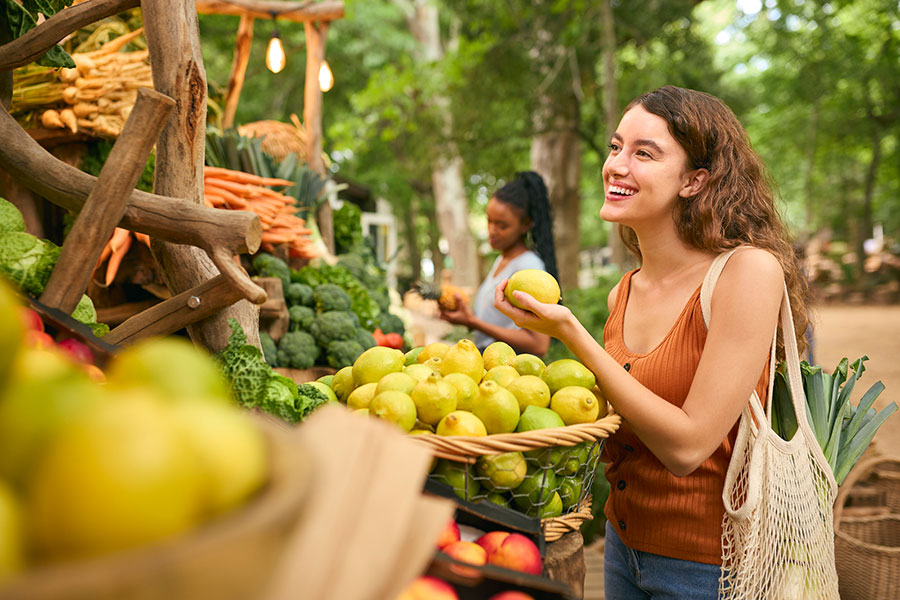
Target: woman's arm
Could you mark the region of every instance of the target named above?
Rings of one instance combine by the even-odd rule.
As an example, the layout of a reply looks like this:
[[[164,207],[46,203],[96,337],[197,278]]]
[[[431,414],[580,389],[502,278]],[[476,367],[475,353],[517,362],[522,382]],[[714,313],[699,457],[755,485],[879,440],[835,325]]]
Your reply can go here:
[[[777,259],[766,251],[750,249],[736,253],[729,261],[718,282],[712,298],[709,333],[691,388],[682,407],[676,407],[652,392],[632,377],[600,346],[565,307],[538,303],[529,295],[519,292],[516,298],[533,312],[518,310],[506,301],[502,293],[506,283],[501,283],[495,296],[495,306],[514,320],[517,325],[536,329],[559,339],[594,373],[605,396],[648,448],[675,476],[685,476],[692,472],[714,452],[736,422],[759,378],[768,357],[778,316],[783,286],[783,274]]]
[[[441,318],[451,323],[462,325],[471,329],[477,330],[497,340],[505,342],[511,346],[519,353],[530,353],[541,357],[548,351],[550,343],[550,336],[542,333],[526,329],[514,328],[507,328],[487,322],[475,316],[467,302],[457,294],[456,296],[458,309],[454,311],[441,311]]]

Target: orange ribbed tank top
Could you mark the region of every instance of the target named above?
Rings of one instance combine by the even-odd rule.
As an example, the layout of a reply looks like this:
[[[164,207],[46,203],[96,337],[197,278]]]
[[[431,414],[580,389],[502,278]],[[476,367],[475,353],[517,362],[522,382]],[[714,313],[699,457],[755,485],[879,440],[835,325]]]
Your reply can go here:
[[[680,559],[711,564],[721,564],[721,536],[724,507],[721,496],[737,430],[737,423],[713,454],[690,475],[680,478],[670,473],[636,436],[624,421],[619,429],[605,444],[603,460],[607,462],[606,474],[611,486],[604,513],[626,545],[633,549]],[[625,274],[619,284],[616,301],[604,330],[604,344],[606,351],[648,389],[676,406],[682,406],[688,393],[705,344],[707,333],[701,310],[699,287],[687,302],[677,320],[660,344],[649,352],[642,354],[631,352],[624,343],[623,330],[625,310],[629,297],[631,278],[636,270]],[[755,391],[764,400],[767,392],[768,370],[764,369]]]

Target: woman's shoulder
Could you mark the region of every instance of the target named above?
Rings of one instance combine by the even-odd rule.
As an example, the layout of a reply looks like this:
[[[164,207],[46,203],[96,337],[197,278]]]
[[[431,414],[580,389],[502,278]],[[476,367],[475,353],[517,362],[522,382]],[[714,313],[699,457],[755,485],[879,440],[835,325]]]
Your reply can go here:
[[[529,269],[536,269],[545,270],[545,263],[533,250],[527,250],[513,259],[510,264],[515,266],[516,270]]]
[[[783,281],[784,277],[783,269],[778,258],[768,250],[754,247],[743,247],[734,252],[723,269],[722,277],[740,282],[749,283],[756,281],[772,283]]]

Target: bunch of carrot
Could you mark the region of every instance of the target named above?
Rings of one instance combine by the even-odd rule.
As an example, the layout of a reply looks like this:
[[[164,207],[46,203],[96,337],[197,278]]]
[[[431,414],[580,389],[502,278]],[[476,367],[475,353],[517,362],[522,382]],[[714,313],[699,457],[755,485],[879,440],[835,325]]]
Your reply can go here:
[[[262,250],[273,252],[275,244],[287,244],[290,256],[307,259],[315,258],[318,254],[311,236],[312,232],[303,219],[296,216],[297,207],[294,198],[274,191],[270,187],[285,187],[295,185],[291,181],[274,178],[267,178],[252,174],[222,168],[206,166],[204,170],[204,201],[207,206],[235,210],[248,210],[258,215],[262,225]]]
[[[150,238],[145,234],[117,227],[102,251],[94,270],[94,278],[101,268],[104,261],[107,261],[105,272],[103,285],[107,287],[114,281],[119,268],[125,256],[128,252],[132,244],[133,239],[132,236],[140,242],[145,244],[149,249],[150,245]]]

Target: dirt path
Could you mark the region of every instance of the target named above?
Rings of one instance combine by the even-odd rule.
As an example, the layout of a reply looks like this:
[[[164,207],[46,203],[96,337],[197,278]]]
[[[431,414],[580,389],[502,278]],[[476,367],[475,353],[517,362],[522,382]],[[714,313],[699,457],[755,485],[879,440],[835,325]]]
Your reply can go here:
[[[900,405],[900,306],[828,306],[819,308],[814,320],[813,360],[830,372],[844,356],[852,361],[867,354],[866,370],[853,393],[852,402],[857,403],[865,391],[879,379],[886,387],[876,402],[876,408],[881,408],[892,401]],[[900,410],[888,419],[876,435],[874,445],[880,453],[900,456]]]

